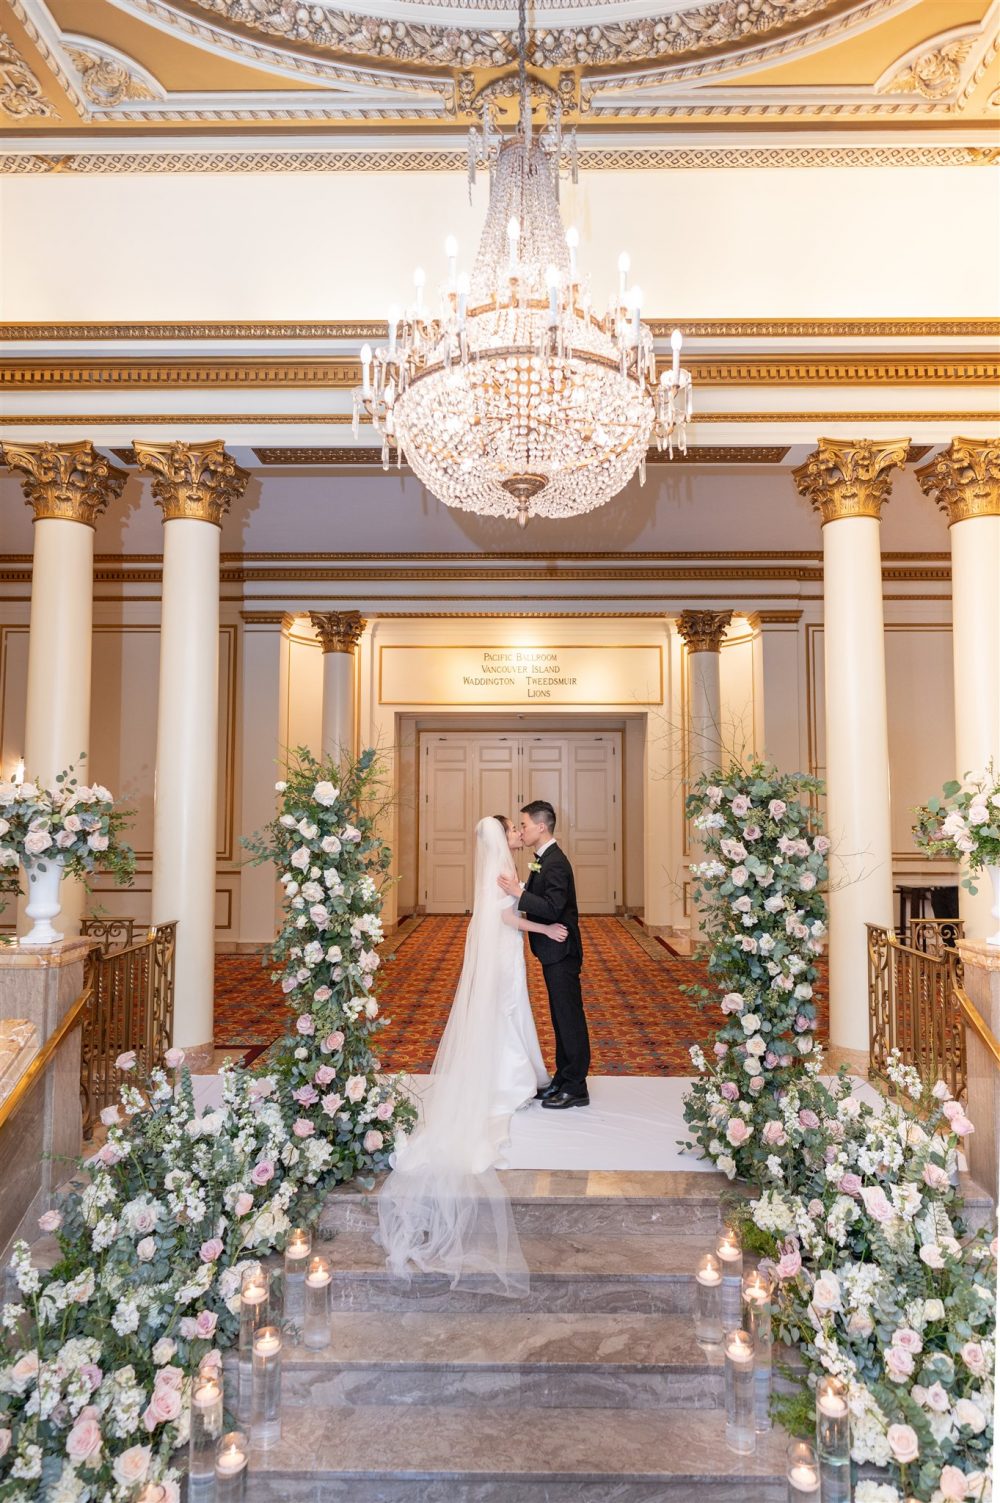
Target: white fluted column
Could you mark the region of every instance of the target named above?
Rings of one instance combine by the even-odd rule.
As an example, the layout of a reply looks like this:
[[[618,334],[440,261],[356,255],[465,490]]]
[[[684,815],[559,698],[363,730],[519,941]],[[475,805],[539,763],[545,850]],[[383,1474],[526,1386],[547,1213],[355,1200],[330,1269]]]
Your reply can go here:
[[[721,643],[732,618],[731,611],[683,611],[678,620],[678,631],[686,645],[686,791],[690,791],[701,775],[721,767],[724,755],[721,722],[721,692],[720,659]],[[704,860],[704,850],[692,828],[689,832],[689,864]],[[700,927],[693,905],[691,911],[691,929]]]
[[[153,475],[153,495],[163,511],[163,565],[154,829],[152,922],[178,921],[173,1042],[186,1050],[196,1067],[210,1061],[213,1034],[215,893],[216,878],[220,526],[231,501],[241,494],[248,478],[217,441],[194,444],[134,444],[138,462]]]
[[[888,734],[880,537],[880,510],[889,494],[892,468],[904,464],[909,441],[844,443],[820,439],[818,448],[794,473],[797,486],[822,516],[824,551],[824,625],[827,827],[831,841],[829,906],[830,1036],[832,1046],[868,1053],[868,1020],[866,923],[892,927],[893,916]]]
[[[320,640],[324,656],[323,669],[322,753],[324,757],[338,758],[344,753],[352,756],[355,751],[355,650],[367,624],[358,611],[310,612],[310,618]]]
[[[953,639],[956,778],[981,775],[991,762],[1000,772],[1000,440],[955,439],[948,449],[915,473],[924,492],[935,497],[949,519],[952,571],[952,631]],[[989,882],[984,874],[975,897],[960,887],[960,912],[968,939],[983,939],[997,928],[991,913],[992,896]]]
[[[97,516],[121,494],[128,474],[97,453],[90,441],[62,444],[5,445],[4,462],[21,473],[25,497],[34,510],[33,546],[24,757],[27,775],[51,783],[58,774],[74,764],[82,781],[91,782],[97,775],[89,767],[93,609],[94,528]],[[78,932],[86,891],[81,883],[65,882],[62,888],[59,927],[67,936]],[[31,923],[22,916],[18,927],[25,932]]]

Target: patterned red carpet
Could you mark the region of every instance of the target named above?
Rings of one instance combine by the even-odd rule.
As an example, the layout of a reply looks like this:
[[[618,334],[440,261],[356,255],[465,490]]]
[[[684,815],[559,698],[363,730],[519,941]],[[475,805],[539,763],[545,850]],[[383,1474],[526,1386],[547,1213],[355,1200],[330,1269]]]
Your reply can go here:
[[[682,994],[680,987],[707,980],[702,964],[675,956],[643,934],[639,926],[610,917],[588,917],[581,920],[585,953],[583,988],[593,1050],[592,1073],[608,1075],[690,1074],[688,1045],[706,1037],[711,1023],[702,1019],[697,1001]],[[379,1053],[386,1070],[420,1073],[430,1068],[450,1007],[462,961],[466,916],[425,917],[404,939],[380,972],[379,1002],[390,1023],[379,1039]],[[257,956],[219,956],[216,963],[216,1047],[241,1052],[249,1064],[283,1031],[286,1011],[283,999]],[[531,999],[547,1064],[552,1067],[552,1036],[541,969],[529,954],[528,973]]]

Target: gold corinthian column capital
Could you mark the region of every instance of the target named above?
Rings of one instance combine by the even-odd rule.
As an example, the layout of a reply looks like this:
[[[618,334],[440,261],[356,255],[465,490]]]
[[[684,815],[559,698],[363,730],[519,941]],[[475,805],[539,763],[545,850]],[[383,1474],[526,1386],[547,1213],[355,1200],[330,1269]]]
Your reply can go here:
[[[820,438],[817,448],[792,473],[798,490],[821,515],[822,525],[845,518],[870,517],[880,521],[882,505],[888,500],[891,485],[891,471],[905,463],[909,445],[908,438],[889,441],[869,440],[847,442]]]
[[[367,623],[358,611],[309,612],[311,622],[319,638],[324,654],[333,652],[352,654],[365,629]]]
[[[924,493],[936,499],[938,505],[947,515],[949,527],[975,517],[1000,516],[1000,439],[972,439],[958,437],[937,456],[916,471],[916,477]]]
[[[250,477],[225,450],[223,439],[195,443],[175,442],[163,444],[136,441],[133,446],[139,466],[153,476],[153,493],[155,501],[162,509],[164,522],[177,519],[205,521],[221,527],[222,520],[232,502],[241,496]]]
[[[685,643],[689,652],[720,652],[721,644],[732,618],[732,611],[686,610],[681,613],[677,622],[678,631]]]
[[[114,465],[96,450],[91,442],[87,440],[67,443],[7,444],[3,446],[2,455],[4,463],[21,474],[21,482],[27,504],[34,508],[35,520],[56,519],[78,522],[93,529],[98,515],[122,492],[129,474],[126,470]]]

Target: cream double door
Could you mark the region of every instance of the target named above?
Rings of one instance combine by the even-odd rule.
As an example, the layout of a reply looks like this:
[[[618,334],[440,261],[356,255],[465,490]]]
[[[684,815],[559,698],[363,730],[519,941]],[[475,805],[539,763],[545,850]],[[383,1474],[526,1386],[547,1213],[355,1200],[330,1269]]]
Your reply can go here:
[[[419,752],[419,902],[427,913],[461,913],[471,909],[474,881],[474,827],[482,816],[503,812],[517,821],[519,807],[533,798],[550,801],[557,814],[556,838],[573,864],[581,913],[612,913],[622,904],[621,773],[622,751],[619,731],[531,733],[423,732]],[[527,877],[527,852],[517,859],[521,877]]]

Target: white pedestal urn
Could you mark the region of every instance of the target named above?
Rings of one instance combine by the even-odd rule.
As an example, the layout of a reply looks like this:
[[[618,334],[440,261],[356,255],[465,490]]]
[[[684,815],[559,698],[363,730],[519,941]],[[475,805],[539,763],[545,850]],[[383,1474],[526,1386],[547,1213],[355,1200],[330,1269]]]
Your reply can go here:
[[[994,933],[988,937],[986,942],[991,946],[1000,947],[1000,866],[991,865],[986,868],[992,887],[993,904],[992,909],[992,916],[998,922],[998,927]]]
[[[54,928],[52,921],[60,912],[60,886],[63,875],[63,856],[47,854],[33,858],[24,857],[23,863],[29,885],[28,900],[25,911],[33,921],[32,930],[18,942],[25,946],[51,945],[62,941],[63,935]]]

